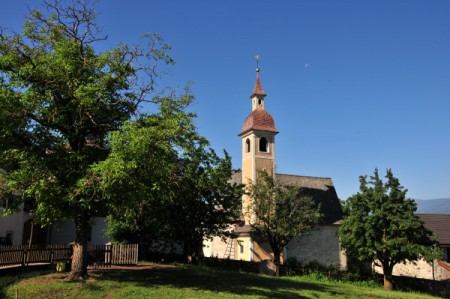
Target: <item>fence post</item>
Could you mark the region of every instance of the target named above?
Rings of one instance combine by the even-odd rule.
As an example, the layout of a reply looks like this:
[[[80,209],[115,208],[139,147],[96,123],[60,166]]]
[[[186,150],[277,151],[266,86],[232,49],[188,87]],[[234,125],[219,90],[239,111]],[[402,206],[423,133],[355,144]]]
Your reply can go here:
[[[53,264],[54,262],[54,249],[52,248],[50,248],[50,256],[49,261],[50,259],[50,264]]]
[[[27,250],[25,248],[23,249],[22,260],[22,267],[25,267],[26,263]]]

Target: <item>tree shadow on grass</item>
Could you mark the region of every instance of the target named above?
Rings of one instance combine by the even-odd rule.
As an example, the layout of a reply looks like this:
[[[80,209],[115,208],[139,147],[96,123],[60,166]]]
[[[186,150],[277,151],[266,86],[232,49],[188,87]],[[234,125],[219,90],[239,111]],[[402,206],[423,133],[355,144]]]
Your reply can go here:
[[[95,273],[95,279],[100,280],[112,280],[123,283],[129,283],[136,286],[148,288],[160,286],[169,286],[181,289],[186,288],[197,290],[225,293],[240,295],[256,295],[262,298],[309,298],[299,294],[299,290],[306,290],[329,293],[334,293],[336,290],[324,284],[317,284],[305,282],[301,282],[285,279],[275,279],[271,277],[245,273],[217,270],[199,267],[182,267],[176,268],[133,270],[123,270],[103,271]]]
[[[6,290],[8,286],[15,284],[19,282],[24,279],[31,278],[47,274],[48,273],[47,266],[37,266],[32,268],[32,270],[27,271],[21,267],[4,269],[0,269],[0,298],[7,298]]]

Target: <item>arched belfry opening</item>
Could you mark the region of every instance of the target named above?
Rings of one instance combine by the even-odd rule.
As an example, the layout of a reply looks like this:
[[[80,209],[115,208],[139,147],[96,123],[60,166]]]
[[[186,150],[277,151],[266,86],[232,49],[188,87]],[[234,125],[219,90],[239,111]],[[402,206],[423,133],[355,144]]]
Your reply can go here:
[[[247,138],[246,141],[246,146],[245,144],[246,149],[246,153],[250,153],[251,149],[251,143],[249,138]]]
[[[259,141],[259,151],[262,152],[269,152],[269,145],[268,141],[266,137],[261,137]]]

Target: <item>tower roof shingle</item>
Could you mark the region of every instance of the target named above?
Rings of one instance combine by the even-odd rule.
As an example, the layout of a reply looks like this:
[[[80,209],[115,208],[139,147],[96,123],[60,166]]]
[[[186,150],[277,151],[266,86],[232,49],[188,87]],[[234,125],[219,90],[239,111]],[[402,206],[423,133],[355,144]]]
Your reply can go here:
[[[269,113],[262,108],[257,108],[251,112],[244,122],[242,129],[239,135],[242,135],[246,133],[251,130],[256,130],[267,131],[275,133],[279,133],[275,126],[273,118]]]
[[[265,96],[267,95],[262,88],[262,86],[260,82],[259,75],[259,69],[257,69],[256,76],[256,80],[253,92],[251,96],[252,97],[256,95]]]

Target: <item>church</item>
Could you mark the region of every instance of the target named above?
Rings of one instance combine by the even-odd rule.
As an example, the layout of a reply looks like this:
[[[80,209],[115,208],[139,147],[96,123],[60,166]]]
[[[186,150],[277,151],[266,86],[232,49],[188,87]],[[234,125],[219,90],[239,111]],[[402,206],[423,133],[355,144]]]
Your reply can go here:
[[[342,208],[331,178],[276,173],[275,168],[275,152],[276,144],[275,137],[279,132],[276,127],[274,119],[266,109],[265,100],[267,95],[263,90],[260,80],[260,69],[256,68],[256,80],[251,97],[251,112],[245,120],[238,136],[241,138],[242,156],[242,169],[233,173],[231,181],[235,183],[241,183],[248,186],[249,183],[256,181],[259,171],[264,171],[273,176],[278,183],[285,186],[297,186],[301,188],[301,195],[309,195],[320,208],[321,216],[319,224],[306,235],[293,238],[285,247],[282,256],[282,260],[294,257],[303,264],[314,262],[326,267],[347,268],[347,258],[336,235],[343,216]],[[251,224],[257,219],[255,215],[248,212],[253,199],[244,193],[242,199],[241,224],[230,227],[237,237],[222,240],[219,236],[204,242],[204,256],[257,262],[267,260],[273,260],[273,254],[269,244],[260,244],[251,238]],[[439,245],[443,251],[443,260],[436,260],[429,262],[422,259],[398,264],[394,267],[393,275],[439,280],[445,280],[450,278],[450,235],[447,229],[450,219],[450,215],[423,214],[418,216],[425,222],[425,226],[434,232]],[[381,269],[374,267],[374,271],[381,273]]]
[[[339,241],[336,235],[339,223],[342,218],[342,208],[331,178],[283,174],[275,172],[275,152],[276,145],[275,138],[278,133],[274,119],[265,107],[265,99],[267,95],[264,91],[260,79],[260,69],[256,68],[256,80],[253,91],[250,97],[251,101],[251,112],[245,120],[240,133],[242,152],[242,170],[235,172],[231,181],[246,185],[256,180],[259,171],[264,171],[273,176],[277,181],[286,186],[299,186],[303,195],[311,196],[320,209],[322,215],[320,224],[307,235],[295,238],[285,247],[283,258],[295,257],[300,261],[306,263],[315,261],[325,266],[346,267],[346,258],[340,247]],[[242,224],[232,228],[238,238],[224,241],[217,237],[210,241],[205,242],[204,250],[205,256],[216,256],[220,258],[226,258],[249,261],[259,261],[271,259],[273,255],[268,244],[259,244],[250,237],[251,223],[255,220],[255,216],[247,212],[252,199],[245,193],[242,198]]]

